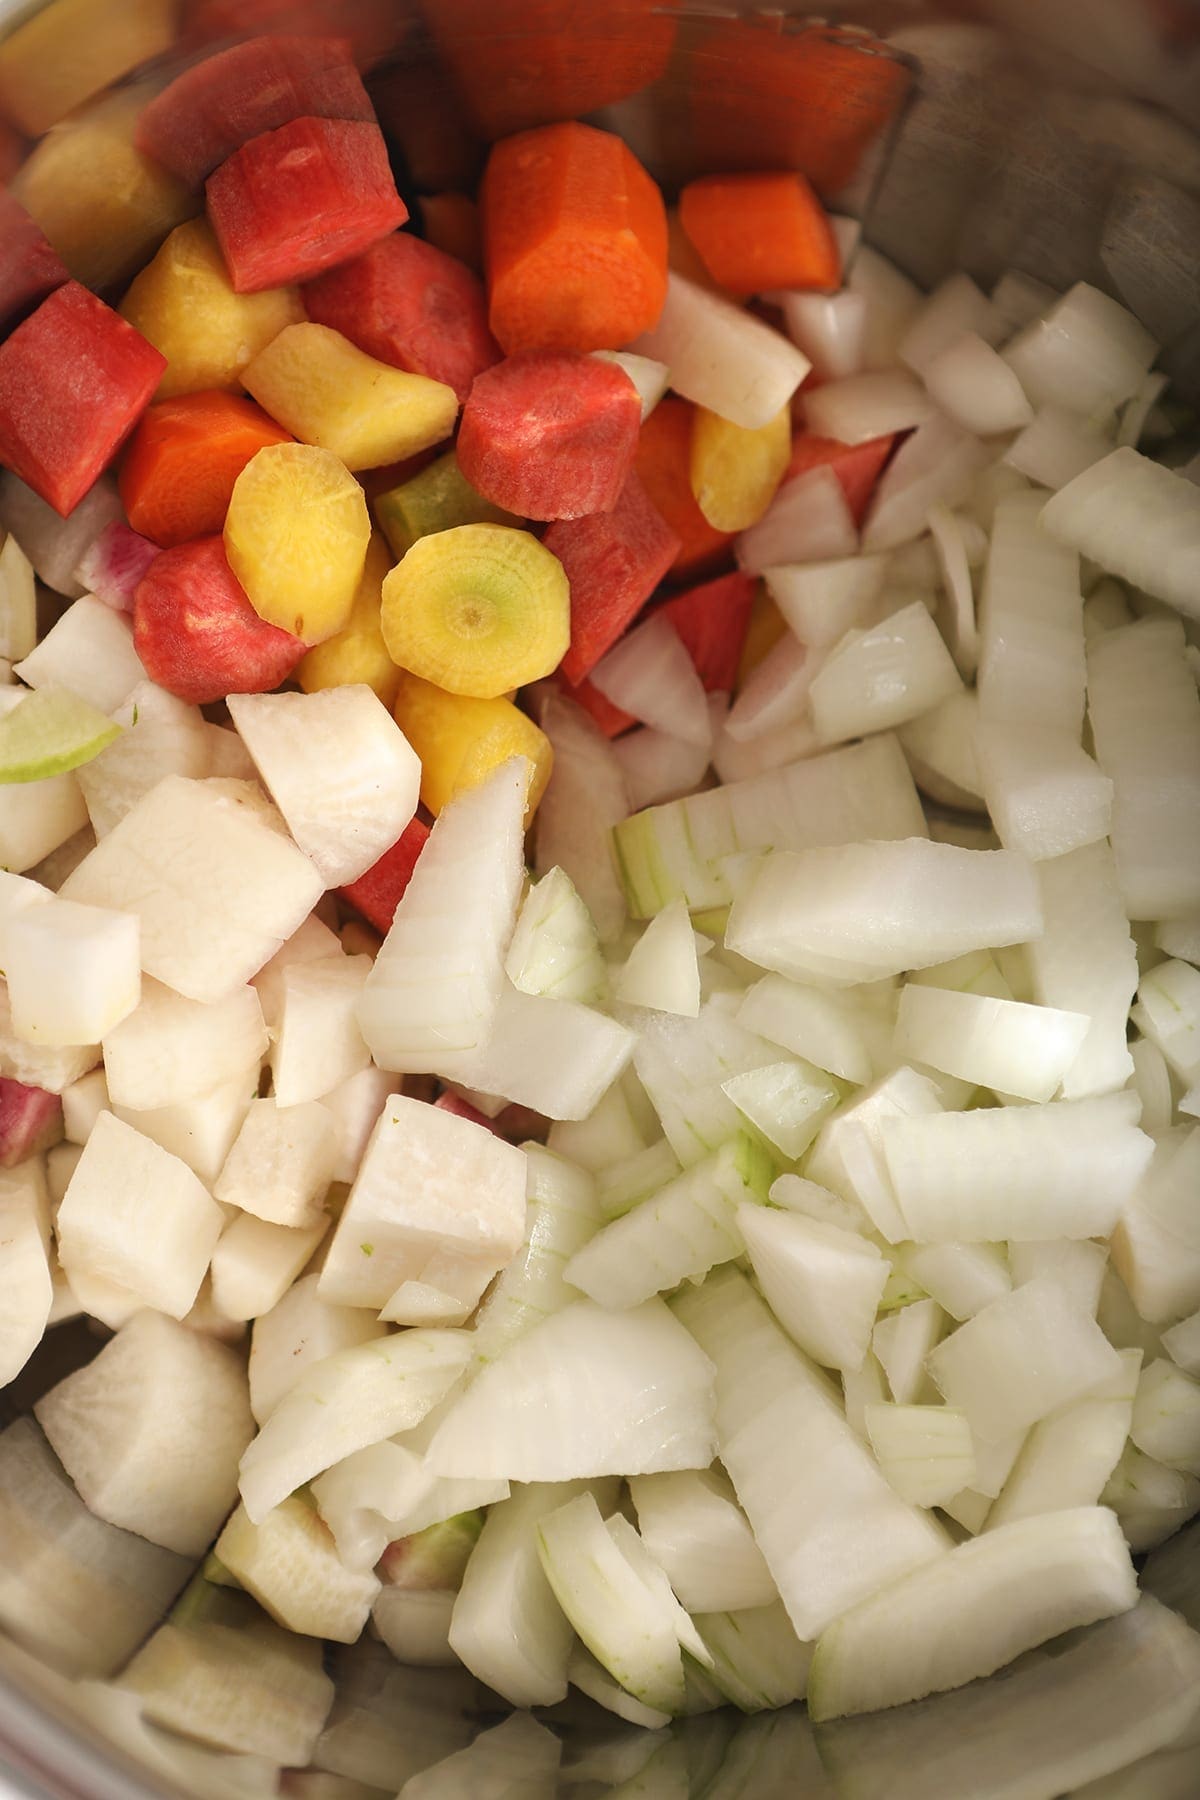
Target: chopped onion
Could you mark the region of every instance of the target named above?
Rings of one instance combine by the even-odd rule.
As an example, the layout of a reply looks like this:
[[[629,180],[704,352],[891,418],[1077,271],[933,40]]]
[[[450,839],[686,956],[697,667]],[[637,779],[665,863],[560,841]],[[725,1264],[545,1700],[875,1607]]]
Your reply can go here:
[[[656,326],[627,347],[634,353],[667,364],[674,391],[739,426],[756,431],[782,411],[810,369],[808,359],[787,338],[729,300],[673,272],[669,275],[666,301]]]
[[[1039,409],[1032,423],[1021,432],[1004,453],[1004,462],[1039,485],[1058,491],[1111,453],[1112,441],[1078,414],[1056,405],[1046,405]]]
[[[705,749],[711,744],[711,727],[705,694],[693,661],[666,613],[661,610],[626,634],[591,671],[591,683],[614,705],[665,734]]]
[[[714,744],[712,762],[714,771],[723,784],[737,783],[777,770],[815,755],[823,748],[812,723],[810,711],[806,711],[791,723],[744,741],[735,740],[724,731],[719,733]]]
[[[1061,489],[1046,505],[1041,519],[1046,532],[1099,563],[1102,567],[1194,618],[1200,618],[1200,488],[1130,447],[1116,449]]]
[[[1011,341],[1003,354],[1035,408],[1055,404],[1089,416],[1114,408],[1137,392],[1160,347],[1130,311],[1088,283],[1079,282]]]
[[[695,744],[649,727],[622,734],[612,745],[614,759],[621,771],[630,809],[634,811],[672,801],[695,792],[703,782],[711,757],[710,746]]]
[[[592,353],[599,359],[613,363],[627,374],[638,392],[641,400],[643,421],[655,408],[669,385],[670,372],[665,364],[652,358],[627,351],[598,350]]]
[[[887,550],[906,544],[924,531],[930,507],[939,501],[952,508],[966,498],[975,477],[990,458],[990,452],[979,440],[937,411],[903,443],[881,478],[863,529],[862,544],[865,551]]]
[[[982,717],[1044,727],[1055,725],[1079,738],[1083,713],[1085,676],[1082,596],[1077,559],[1040,530],[1041,497],[1033,492],[1012,495],[997,507],[982,595],[980,660],[978,678]]]
[[[725,721],[725,734],[737,743],[751,741],[768,733],[797,723],[807,711],[811,685],[824,660],[824,653],[811,647],[789,631],[784,634],[747,678]]]
[[[846,289],[866,300],[866,317],[863,365],[869,369],[891,369],[897,361],[897,347],[913,316],[921,304],[922,296],[917,286],[890,261],[867,244],[861,242],[854,256],[846,282]]]
[[[901,369],[888,371],[868,372],[828,381],[804,394],[805,420],[810,431],[849,444],[859,444],[897,432],[910,430],[928,419],[936,408],[921,383]]]
[[[847,291],[829,295],[797,291],[780,294],[779,301],[789,336],[811,362],[814,373],[824,381],[832,381],[856,374],[862,365],[867,309],[863,296]]]
[[[1049,309],[1059,296],[1053,288],[1019,270],[1007,270],[1000,277],[991,290],[991,302],[1009,332],[1015,332]]]
[[[608,830],[628,814],[631,804],[623,772],[610,743],[580,706],[552,689],[545,694],[540,710],[540,723],[554,750],[554,767],[537,815],[536,868],[541,875],[560,865],[588,907],[603,943],[609,943],[619,934],[627,912],[609,849]]]
[[[1005,320],[969,276],[959,272],[948,277],[921,302],[898,346],[898,359],[923,377],[932,362],[967,332],[989,345],[999,342],[1005,334]]]
[[[976,746],[979,707],[977,690],[959,688],[938,705],[899,728],[898,737],[920,789],[939,803],[969,811],[984,811],[983,786]]]
[[[120,612],[132,612],[135,591],[150,564],[161,552],[159,546],[133,530],[121,520],[113,520],[85,551],[74,572],[74,578],[87,592]]]
[[[1045,928],[1028,946],[1035,998],[1043,1005],[1084,1013],[1092,1022],[1083,1046],[1063,1079],[1062,1095],[1071,1100],[1122,1088],[1134,1070],[1125,1038],[1129,1010],[1138,981],[1137,957],[1119,894],[1113,853],[1108,843],[1103,841],[1038,865],[1037,875]]]
[[[974,676],[978,662],[979,642],[975,614],[975,605],[967,546],[968,539],[962,518],[940,503],[929,509],[928,523],[941,571],[943,586],[949,602],[947,641],[959,673],[968,681]]]
[[[771,597],[798,640],[813,649],[834,645],[850,628],[870,622],[891,567],[888,559],[881,555],[853,557],[841,560],[770,566],[763,573]]]
[[[829,655],[811,683],[812,716],[818,737],[827,745],[899,726],[938,705],[961,687],[960,678],[944,642],[924,605],[918,600],[866,631],[850,631]]]
[[[1035,414],[1012,369],[985,339],[975,332],[963,332],[928,361],[924,373],[926,385],[933,402],[965,429],[984,437],[1022,429],[1031,423]]]
[[[1147,375],[1138,389],[1121,410],[1117,441],[1118,446],[1136,447],[1145,432],[1157,402],[1168,386],[1168,377],[1165,372],[1157,371]]]
[[[858,533],[840,482],[830,468],[822,465],[783,484],[762,519],[736,539],[736,555],[740,568],[753,575],[775,565],[826,561],[854,556],[859,546]]]

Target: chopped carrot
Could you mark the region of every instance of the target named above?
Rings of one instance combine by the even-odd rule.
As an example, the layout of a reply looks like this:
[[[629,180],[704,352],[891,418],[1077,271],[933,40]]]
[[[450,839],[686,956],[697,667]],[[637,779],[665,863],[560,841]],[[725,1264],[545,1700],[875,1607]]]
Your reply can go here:
[[[731,693],[735,687],[760,583],[756,578],[738,570],[693,588],[666,601],[662,609],[681,637],[707,693]]]
[[[635,464],[636,471],[652,502],[680,541],[680,548],[670,569],[673,575],[689,575],[715,565],[731,541],[731,535],[710,525],[697,503],[691,484],[691,450],[695,409],[690,402],[668,394],[642,424]]]
[[[568,680],[576,685],[618,639],[667,574],[678,548],[678,539],[652,503],[635,473],[630,473],[617,506],[610,512],[551,523],[543,544],[563,564],[570,586],[571,641],[560,667]]]
[[[418,204],[426,239],[437,248],[460,261],[477,273],[482,274],[482,237],[478,208],[474,200],[465,194],[448,191],[421,197]]]
[[[856,525],[861,525],[879,477],[895,443],[895,434],[890,434],[854,445],[802,431],[793,438],[791,455],[781,486],[816,467],[829,465],[840,482]]]
[[[448,71],[424,54],[412,60],[404,58],[373,75],[368,86],[382,130],[401,155],[409,183],[419,193],[449,190],[475,193],[487,150],[464,115],[464,107]]]
[[[679,197],[680,224],[714,281],[739,299],[778,289],[836,290],[841,278],[840,255],[828,216],[807,180],[795,172],[712,175],[687,184]]]
[[[134,432],[122,462],[119,479],[121,499],[132,528],[166,549],[222,530],[234,483],[248,462],[265,445],[291,442],[290,436],[250,400],[221,391],[205,391],[165,400],[150,407]]]
[[[480,194],[491,330],[506,352],[544,348],[586,350],[621,347],[657,323],[667,292],[667,232],[665,210],[659,189],[619,137],[580,123],[564,123],[526,132],[498,143],[491,151]]]

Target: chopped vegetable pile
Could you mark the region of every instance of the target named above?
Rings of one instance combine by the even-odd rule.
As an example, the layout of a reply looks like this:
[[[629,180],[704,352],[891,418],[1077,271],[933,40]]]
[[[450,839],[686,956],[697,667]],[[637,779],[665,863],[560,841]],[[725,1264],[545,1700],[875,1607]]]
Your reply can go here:
[[[0,106],[39,140],[0,201],[0,671],[0,1384],[17,1383],[50,1328],[90,1320],[104,1341],[0,1436],[0,1624],[57,1670],[109,1683],[136,1722],[278,1770],[308,1765],[393,1790],[445,1754],[453,1792],[491,1792],[471,1757],[508,1757],[513,1793],[550,1792],[561,1743],[528,1715],[444,1742],[399,1776],[346,1765],[321,1645],[356,1646],[343,1689],[454,1668],[471,1705],[557,1708],[574,1688],[635,1726],[805,1700],[834,1774],[883,1753],[836,1721],[893,1707],[897,1746],[929,1696],[986,1714],[991,1690],[966,1686],[1016,1661],[1004,1703],[1047,1708],[1028,1736],[1054,1795],[1170,1743],[1200,1700],[1200,1590],[1168,1538],[1200,1512],[1200,480],[1144,325],[1088,282],[1055,293],[1013,269],[988,293],[958,272],[924,295],[829,205],[902,95],[902,65],[849,31],[771,38],[782,94],[836,93],[814,144],[794,103],[773,169],[703,175],[671,204],[621,137],[575,120],[512,131],[524,67],[472,72],[454,4],[435,27],[492,144],[477,192],[433,192],[411,220],[351,42],[272,31],[96,101],[24,88],[22,32],[0,44]],[[626,89],[613,62],[554,58],[529,65],[579,113]],[[1050,1741],[1090,1681],[1089,1763],[1054,1762]],[[715,144],[730,134],[719,91],[698,97]],[[122,204],[73,203],[81,169]]]

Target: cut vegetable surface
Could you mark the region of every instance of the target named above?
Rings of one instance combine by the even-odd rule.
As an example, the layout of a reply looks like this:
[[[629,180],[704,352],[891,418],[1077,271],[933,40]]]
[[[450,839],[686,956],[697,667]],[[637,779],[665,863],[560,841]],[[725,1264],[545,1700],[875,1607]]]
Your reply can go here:
[[[223,533],[228,561],[260,619],[312,644],[331,636],[347,624],[362,573],[370,536],[370,520],[362,490],[331,451],[307,445],[285,444],[259,450],[235,481]]]
[[[840,257],[829,219],[803,174],[753,174],[708,177],[689,183],[681,192],[679,204],[682,227],[718,286],[739,297],[782,289],[835,289],[840,281]]]
[[[306,652],[303,639],[260,618],[230,566],[221,536],[197,538],[155,557],[138,587],[134,599],[134,644],[150,677],[174,696],[193,704],[206,704],[236,693],[267,692],[288,678]]]
[[[247,400],[217,391],[189,395],[152,406],[137,427],[122,460],[119,483],[123,507],[132,527],[164,549],[221,530],[235,480],[248,461],[265,445],[287,441],[287,433]]]

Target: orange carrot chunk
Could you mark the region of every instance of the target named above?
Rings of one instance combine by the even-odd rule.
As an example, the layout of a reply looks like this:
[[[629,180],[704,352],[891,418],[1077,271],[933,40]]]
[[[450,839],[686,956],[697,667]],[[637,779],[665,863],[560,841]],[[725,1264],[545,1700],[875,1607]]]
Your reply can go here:
[[[805,177],[794,172],[713,175],[691,182],[681,191],[679,207],[681,226],[713,279],[732,295],[742,298],[776,289],[836,290],[841,278],[840,256],[828,216]]]
[[[694,406],[681,398],[667,394],[642,424],[635,464],[636,471],[654,507],[667,522],[681,545],[670,569],[673,575],[689,575],[715,565],[732,541],[732,535],[715,529],[704,517],[692,491],[690,467]]]
[[[127,517],[134,529],[165,549],[222,530],[234,482],[252,457],[265,445],[289,442],[291,438],[252,401],[221,391],[204,391],[167,400],[150,407],[133,434],[122,461],[118,485]]]
[[[668,227],[660,190],[618,136],[578,123],[563,123],[524,132],[498,143],[490,154],[480,193],[491,330],[507,353],[538,348],[588,350],[620,347],[656,324],[666,296]]]

